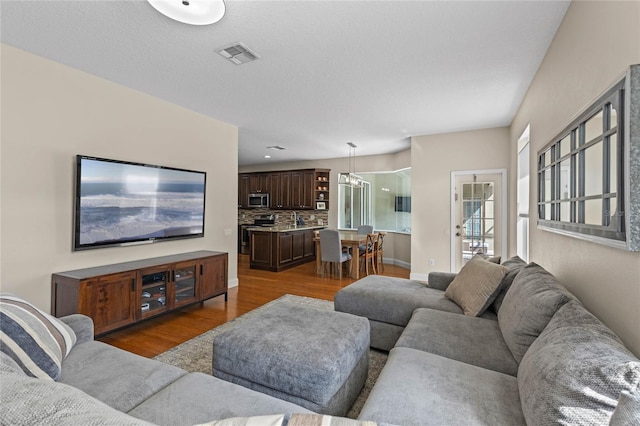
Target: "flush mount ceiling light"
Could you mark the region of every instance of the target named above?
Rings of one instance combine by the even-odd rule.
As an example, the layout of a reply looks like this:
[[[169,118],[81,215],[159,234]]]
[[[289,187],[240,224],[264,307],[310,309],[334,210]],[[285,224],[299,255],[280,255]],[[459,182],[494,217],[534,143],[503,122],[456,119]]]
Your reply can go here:
[[[219,21],[225,15],[225,5],[223,0],[147,0],[151,6],[161,13],[170,18],[183,23],[194,25],[209,25]]]
[[[270,146],[266,147],[267,149],[276,150],[283,150],[287,149],[281,146],[276,145],[274,146]]]

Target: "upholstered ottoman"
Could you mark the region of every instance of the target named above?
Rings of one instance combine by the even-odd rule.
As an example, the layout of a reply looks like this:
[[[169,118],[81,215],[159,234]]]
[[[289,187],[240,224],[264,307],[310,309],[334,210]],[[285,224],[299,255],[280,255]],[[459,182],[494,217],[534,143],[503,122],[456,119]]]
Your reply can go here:
[[[370,333],[367,319],[349,314],[304,305],[284,300],[275,302],[265,309],[215,337],[213,348],[213,375],[220,378],[302,406],[318,413],[340,416],[344,416],[359,394],[367,377]]]

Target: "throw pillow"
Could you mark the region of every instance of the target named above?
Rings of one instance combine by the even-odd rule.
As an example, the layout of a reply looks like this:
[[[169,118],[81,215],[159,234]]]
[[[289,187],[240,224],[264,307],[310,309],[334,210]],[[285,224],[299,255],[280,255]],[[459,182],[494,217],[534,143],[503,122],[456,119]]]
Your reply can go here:
[[[468,262],[463,267],[454,279],[445,292],[445,296],[453,301],[461,307],[465,315],[474,316],[478,316],[482,314],[495,298],[500,288],[501,282],[507,271],[506,268],[486,260],[480,255],[476,255]]]
[[[544,425],[554,424],[579,425],[608,425],[617,404],[622,392],[631,392],[640,388],[640,361],[624,347],[616,335],[583,307],[576,299],[561,307],[553,317],[545,329],[529,348],[520,364],[517,377],[522,407],[527,424]]]
[[[507,292],[511,286],[515,278],[522,268],[523,268],[528,264],[522,259],[517,255],[502,263],[502,266],[506,267],[509,270],[503,279],[500,290],[497,295],[491,307],[496,314],[499,312],[501,306],[505,296]]]
[[[529,347],[547,325],[552,317],[560,307],[570,300],[575,299],[551,274],[533,262],[526,266],[518,273],[504,299],[498,314],[498,323],[504,339],[518,364]]]
[[[40,310],[31,304],[15,296],[4,294],[0,296],[0,350],[13,359],[27,375],[43,379],[55,380],[59,379],[62,361],[68,354],[76,341],[75,333],[68,326],[52,316]]]

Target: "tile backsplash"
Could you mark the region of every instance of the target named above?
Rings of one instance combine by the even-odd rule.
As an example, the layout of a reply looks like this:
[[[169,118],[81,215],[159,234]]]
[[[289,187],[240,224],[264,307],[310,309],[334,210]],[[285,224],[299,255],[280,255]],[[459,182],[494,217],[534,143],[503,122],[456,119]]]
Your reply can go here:
[[[295,211],[296,215],[302,217],[306,224],[313,225],[328,225],[328,210],[272,210],[268,208],[256,208],[246,209],[238,208],[238,224],[253,224],[256,217],[263,215],[273,214],[275,218],[275,225],[288,225],[293,223],[293,212]],[[310,216],[314,216],[313,220]]]

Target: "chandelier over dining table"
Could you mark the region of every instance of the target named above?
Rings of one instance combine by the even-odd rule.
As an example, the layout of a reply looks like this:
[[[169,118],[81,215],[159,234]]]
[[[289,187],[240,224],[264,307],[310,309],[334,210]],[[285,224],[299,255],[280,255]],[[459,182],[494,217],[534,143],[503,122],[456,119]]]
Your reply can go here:
[[[353,142],[349,142],[346,144],[350,147],[349,150],[349,158],[348,173],[339,173],[338,180],[338,185],[345,185],[350,187],[357,188],[361,187],[363,183],[363,178],[355,173],[355,151],[357,147]],[[352,170],[352,165],[353,167],[353,173]]]

